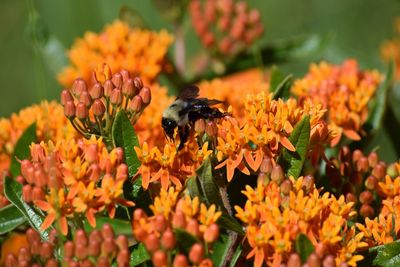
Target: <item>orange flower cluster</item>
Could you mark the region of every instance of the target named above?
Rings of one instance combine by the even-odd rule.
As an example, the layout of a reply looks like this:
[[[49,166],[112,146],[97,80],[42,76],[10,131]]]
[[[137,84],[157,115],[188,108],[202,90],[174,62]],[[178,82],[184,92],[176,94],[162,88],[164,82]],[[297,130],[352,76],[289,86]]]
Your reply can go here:
[[[395,75],[396,79],[400,79],[400,17],[396,18],[393,24],[394,24],[394,36],[391,40],[387,40],[381,44],[381,55],[384,61],[389,62],[392,60],[394,61],[396,68]]]
[[[299,97],[300,103],[309,100],[317,104],[321,104],[328,110],[327,114],[327,121],[330,127],[336,130],[339,134],[331,141],[331,146],[336,145],[340,140],[342,134],[353,140],[360,140],[362,131],[362,125],[366,122],[368,115],[368,103],[374,95],[377,88],[383,77],[376,71],[361,71],[358,66],[356,60],[347,60],[341,65],[335,65],[324,62],[310,65],[309,73],[302,79],[296,80],[291,90],[293,94]]]
[[[18,114],[13,113],[10,118],[0,118],[0,172],[8,170],[12,154],[13,154],[15,145],[18,140],[27,127],[36,121],[36,133],[38,141],[47,141],[52,140],[52,141],[75,138],[77,134],[64,116],[62,106],[54,101],[50,102],[44,101],[44,102],[22,109]]]
[[[244,207],[235,206],[236,216],[246,224],[246,237],[249,244],[252,249],[247,258],[255,257],[253,266],[260,267],[265,261],[268,265],[277,266],[288,261],[288,256],[293,252],[295,239],[301,234],[305,234],[314,246],[316,255],[322,260],[328,256],[335,256],[336,267],[345,262],[349,266],[356,266],[357,262],[364,258],[360,255],[356,255],[357,249],[364,247],[368,244],[361,241],[363,234],[355,232],[355,227],[349,227],[346,222],[357,213],[351,209],[354,203],[346,203],[344,197],[336,198],[328,193],[321,195],[314,185],[305,185],[307,179],[300,177],[295,181],[291,176],[290,180],[286,180],[279,186],[274,182],[267,184],[261,183],[254,189],[247,185],[244,193],[248,199]]]
[[[167,143],[162,151],[157,146],[150,149],[146,142],[140,147],[135,147],[135,150],[141,163],[141,165],[138,171],[142,178],[142,186],[146,189],[148,188],[150,183],[161,182],[161,187],[165,190],[172,184],[178,188],[182,188],[182,182],[186,181],[187,177],[193,175],[195,170],[202,164],[203,160],[209,156],[213,151],[208,150],[208,142],[205,142],[200,148],[194,136],[191,136],[189,141],[183,149],[178,152],[174,143]]]
[[[192,0],[189,9],[193,26],[197,34],[200,38],[204,46],[208,48],[212,48],[218,53],[222,55],[234,55],[244,50],[263,34],[264,28],[261,22],[261,16],[259,11],[255,9],[249,10],[247,3],[244,1],[235,2],[234,0],[205,0],[203,6],[200,0]]]
[[[296,100],[290,99],[286,102],[280,99],[276,100],[272,99],[272,94],[262,93],[252,95],[248,95],[244,102],[245,110],[243,127],[233,117],[223,121],[219,126],[218,143],[216,148],[218,152],[217,156],[219,161],[225,160],[217,166],[216,169],[226,166],[227,172],[227,178],[229,182],[233,177],[235,168],[246,174],[250,174],[249,166],[255,172],[257,172],[264,158],[268,158],[273,159],[278,154],[283,146],[290,151],[294,151],[295,148],[288,138],[296,125],[304,116],[310,116],[311,136],[311,148],[315,146],[315,151],[320,152],[316,147],[319,144],[323,144],[332,138],[333,133],[325,129],[323,131],[319,129],[320,125],[324,125],[321,119],[325,112],[320,105],[313,105],[309,102],[305,102],[303,107],[299,106]]]
[[[115,118],[119,111],[124,110],[131,124],[135,124],[140,115],[151,100],[151,92],[149,88],[144,86],[140,77],[132,78],[127,70],[122,70],[113,74],[110,68],[106,63],[94,71],[92,84],[89,88],[88,85],[83,79],[76,79],[69,90],[66,89],[61,92],[61,102],[64,107],[64,113],[78,133],[88,139],[92,135],[101,136],[107,144],[111,144],[112,126]]]
[[[68,232],[67,218],[72,218],[77,214],[85,215],[90,225],[95,228],[96,223],[95,214],[107,210],[109,217],[114,218],[117,203],[131,207],[135,204],[123,199],[123,184],[128,177],[128,168],[123,162],[123,151],[119,147],[108,152],[102,140],[93,137],[89,140],[77,140],[60,141],[55,144],[51,142],[31,145],[31,160],[22,160],[21,165],[21,170],[23,186],[23,198],[25,202],[32,203],[48,214],[40,228],[47,229],[55,222],[59,222],[61,231],[65,236]]]
[[[198,197],[192,198],[186,196],[178,198],[179,192],[172,187],[167,190],[162,189],[160,195],[155,198],[154,203],[150,207],[154,215],[149,217],[140,209],[135,210],[132,225],[133,232],[137,241],[144,242],[146,249],[150,252],[154,266],[171,266],[172,260],[172,251],[178,249],[177,253],[174,257],[173,262],[173,266],[189,266],[188,260],[195,266],[213,266],[212,261],[207,256],[212,249],[212,244],[219,238],[219,227],[216,223],[218,219],[221,215],[221,211],[216,211],[216,207],[213,203],[208,209],[204,203],[200,203]],[[177,231],[184,231],[188,234],[196,238],[197,242],[189,247],[184,247],[177,242]]]
[[[87,32],[83,38],[76,41],[71,50],[67,53],[72,65],[67,67],[59,74],[58,79],[61,84],[68,87],[77,77],[81,77],[86,81],[90,81],[92,70],[99,65],[105,63],[109,64],[112,70],[117,71],[124,69],[128,70],[132,74],[141,76],[146,83],[152,82],[163,68],[165,55],[173,39],[171,35],[164,30],[158,33],[146,30],[138,29],[132,29],[125,23],[118,20],[105,27],[102,33],[98,34],[91,32]]]

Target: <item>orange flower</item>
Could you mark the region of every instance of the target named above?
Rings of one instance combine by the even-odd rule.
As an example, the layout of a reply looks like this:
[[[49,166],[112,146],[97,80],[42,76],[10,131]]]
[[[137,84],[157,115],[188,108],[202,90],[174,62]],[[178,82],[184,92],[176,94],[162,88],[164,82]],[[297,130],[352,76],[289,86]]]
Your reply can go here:
[[[302,79],[295,81],[291,91],[300,98],[300,103],[311,100],[314,104],[321,104],[328,110],[327,115],[327,119],[330,128],[338,133],[337,137],[331,140],[332,147],[339,142],[342,134],[353,140],[360,140],[361,126],[366,122],[368,115],[368,103],[374,95],[377,88],[383,77],[376,71],[360,71],[356,60],[347,60],[341,65],[334,65],[323,62],[319,64],[312,64],[308,74]]]
[[[102,33],[98,34],[90,32],[85,33],[84,37],[76,41],[68,53],[68,57],[71,61],[71,65],[67,67],[58,75],[58,79],[61,84],[65,86],[70,86],[76,77],[81,77],[89,83],[92,74],[92,70],[102,63],[107,62],[113,71],[118,72],[125,69],[134,74],[139,75],[144,79],[146,83],[152,82],[163,68],[164,62],[164,58],[173,39],[164,29],[158,33],[146,30],[136,29],[129,28],[128,24],[118,20],[105,27]]]

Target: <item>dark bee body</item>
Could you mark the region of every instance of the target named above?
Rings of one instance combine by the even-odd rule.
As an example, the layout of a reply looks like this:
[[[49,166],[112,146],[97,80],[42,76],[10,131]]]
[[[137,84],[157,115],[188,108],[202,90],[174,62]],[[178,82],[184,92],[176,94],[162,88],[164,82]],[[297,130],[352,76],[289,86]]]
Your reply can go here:
[[[197,86],[191,86],[186,88],[178,98],[163,112],[162,125],[165,133],[169,138],[174,139],[174,132],[177,127],[180,139],[180,143],[177,150],[181,150],[189,135],[190,127],[192,127],[195,122],[200,119],[210,120],[214,119],[221,118],[228,114],[221,112],[217,109],[210,106],[222,103],[222,101],[204,98],[197,98],[199,90]]]

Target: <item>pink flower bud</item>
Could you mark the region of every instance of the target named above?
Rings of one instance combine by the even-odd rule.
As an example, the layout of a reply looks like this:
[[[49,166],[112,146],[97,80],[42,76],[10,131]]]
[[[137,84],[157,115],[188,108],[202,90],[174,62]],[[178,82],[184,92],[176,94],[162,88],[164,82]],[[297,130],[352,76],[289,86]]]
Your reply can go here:
[[[160,243],[158,238],[153,234],[149,234],[146,238],[144,242],[145,246],[148,251],[153,252],[159,249],[159,247]]]
[[[110,101],[113,105],[121,105],[123,100],[122,90],[120,89],[114,89],[111,94]]]
[[[93,113],[96,116],[100,118],[105,114],[106,109],[104,104],[100,99],[96,99],[93,103],[92,107]]]
[[[112,238],[113,240],[114,236],[114,232],[112,226],[109,224],[104,224],[101,231],[102,235],[104,239],[108,238]]]
[[[139,91],[143,88],[143,83],[140,77],[135,77],[133,81],[134,83],[134,85],[138,92]]]
[[[175,256],[173,264],[173,267],[187,267],[189,266],[188,261],[185,255],[181,254],[179,254]]]
[[[74,256],[75,245],[74,244],[72,241],[67,241],[64,245],[64,257],[67,258],[73,258]]]
[[[86,107],[90,107],[90,106],[92,102],[92,100],[88,92],[89,91],[83,91],[80,96],[79,99],[80,102],[85,104]]]
[[[101,98],[104,94],[104,90],[101,84],[100,83],[96,83],[91,87],[89,92],[92,99],[97,99]]]
[[[122,91],[125,96],[130,99],[138,93],[138,90],[134,87],[134,83],[132,79],[128,79],[128,80],[124,82],[122,87]]]
[[[88,116],[88,112],[87,108],[84,103],[78,103],[76,107],[76,114],[77,118],[83,120],[87,118]]]
[[[22,191],[22,197],[25,202],[29,204],[30,203],[32,202],[33,198],[32,194],[32,190],[33,190],[31,185],[29,184],[27,184],[23,186]]]
[[[73,98],[71,94],[68,90],[64,89],[61,93],[61,103],[63,106],[69,101],[73,101]]]
[[[161,243],[164,249],[171,250],[175,247],[176,243],[176,241],[174,233],[169,229],[165,231],[162,236]]]
[[[120,251],[127,249],[128,249],[129,246],[127,237],[123,235],[119,235],[116,240],[116,243]]]
[[[196,133],[201,134],[203,134],[205,132],[206,128],[206,123],[204,119],[200,119],[196,121],[194,126]]]
[[[204,253],[205,253],[203,245],[196,243],[191,248],[189,254],[189,260],[194,263],[196,264],[201,262],[201,261],[204,257]]]
[[[71,88],[72,93],[79,97],[82,92],[87,91],[87,85],[85,81],[83,79],[79,78],[73,82],[72,89]]]
[[[24,261],[30,262],[29,261],[31,260],[32,256],[29,250],[25,247],[21,247],[19,250],[18,255],[18,260],[19,262]]]
[[[103,85],[104,87],[104,94],[106,97],[110,97],[114,88],[114,87],[113,83],[109,80],[108,80],[106,81],[105,81]]]
[[[212,243],[216,241],[218,239],[219,235],[219,226],[215,223],[214,223],[207,227],[207,228],[204,233],[204,240],[208,243]]]
[[[32,194],[32,199],[33,201],[40,200],[45,200],[45,194],[42,188],[37,186],[36,185],[33,189]]]
[[[120,71],[121,77],[122,75],[123,82],[125,82],[130,79],[130,75],[128,71],[124,69]]]
[[[76,246],[81,245],[86,247],[88,244],[88,239],[84,230],[80,229],[76,231],[75,238],[75,244],[78,245]]]
[[[71,118],[75,117],[76,108],[74,102],[72,101],[67,101],[67,102],[64,107],[64,113],[66,117],[70,119]]]
[[[51,258],[54,252],[54,248],[53,245],[52,245],[48,242],[44,242],[42,245],[41,249],[41,253],[40,253],[42,258],[44,259],[48,259]]]
[[[112,78],[112,81],[116,88],[121,89],[122,85],[122,75],[119,73],[115,73]]]
[[[136,112],[140,112],[142,110],[143,102],[143,101],[140,95],[135,95],[137,96],[134,96],[130,103],[129,108],[131,111]]]
[[[199,228],[199,224],[197,220],[192,218],[192,219],[189,220],[186,226],[186,231],[193,235],[193,236],[198,237],[200,232]]]
[[[98,257],[100,255],[101,251],[101,243],[95,240],[90,240],[89,243],[88,250],[88,254],[89,256]]]
[[[162,267],[167,266],[167,260],[168,262],[167,256],[165,252],[161,250],[159,250],[155,252],[152,257],[152,261],[155,267]]]
[[[299,255],[297,253],[293,253],[291,254],[290,254],[287,264],[287,266],[296,267],[301,267],[301,261]]]
[[[275,183],[280,184],[283,180],[285,177],[283,171],[283,170],[280,165],[275,165],[272,169],[271,176],[271,180],[277,182]]]
[[[116,180],[126,180],[128,177],[128,168],[126,164],[121,164],[117,167],[116,176]]]
[[[40,242],[41,240],[40,236],[38,232],[32,228],[29,228],[26,232],[26,236],[29,244],[33,244],[35,242]]]
[[[151,99],[151,92],[149,88],[147,87],[143,87],[140,92],[139,95],[140,95],[142,99],[144,104],[147,105],[150,103]]]
[[[178,228],[185,228],[186,224],[186,219],[184,214],[181,210],[177,210],[173,216],[172,223],[173,227]]]

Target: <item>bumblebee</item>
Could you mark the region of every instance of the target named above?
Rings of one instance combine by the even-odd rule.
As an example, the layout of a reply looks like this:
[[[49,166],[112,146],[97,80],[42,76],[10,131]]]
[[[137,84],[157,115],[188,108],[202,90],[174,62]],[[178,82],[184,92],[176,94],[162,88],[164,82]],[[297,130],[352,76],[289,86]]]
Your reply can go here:
[[[197,120],[202,119],[211,120],[226,117],[229,113],[224,113],[213,107],[212,106],[223,103],[222,101],[213,99],[202,98],[198,98],[199,94],[199,87],[192,85],[185,88],[182,92],[168,108],[164,110],[162,117],[162,125],[165,134],[169,139],[174,140],[175,129],[177,128],[180,140],[180,143],[178,147],[178,151],[182,149],[190,134],[190,130],[194,125]]]

